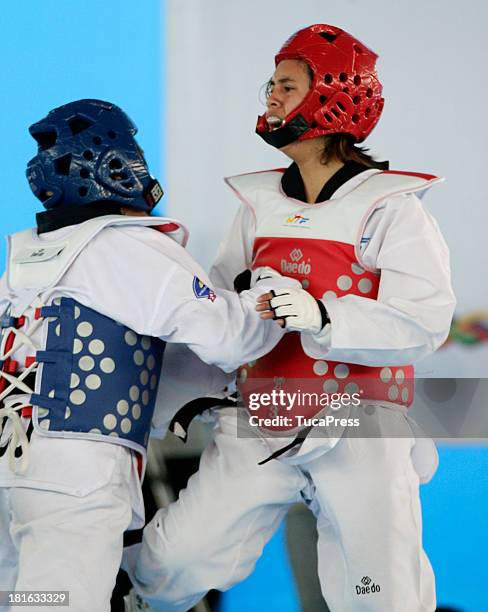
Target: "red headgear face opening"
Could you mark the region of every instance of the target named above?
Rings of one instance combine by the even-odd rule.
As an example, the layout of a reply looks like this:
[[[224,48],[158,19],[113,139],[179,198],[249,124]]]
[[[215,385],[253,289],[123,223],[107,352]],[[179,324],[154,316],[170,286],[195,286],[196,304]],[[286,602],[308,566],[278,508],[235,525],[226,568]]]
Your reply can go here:
[[[300,30],[289,38],[275,57],[275,65],[286,59],[303,60],[314,73],[309,92],[301,103],[284,120],[282,126],[277,129],[271,129],[266,120],[265,115],[258,117],[256,132],[270,144],[279,148],[296,140],[303,140],[336,133],[347,133],[353,135],[358,143],[363,141],[373,129],[378,121],[383,108],[382,86],[378,78],[376,68],[377,55],[354,37],[339,28],[324,24],[316,24]]]

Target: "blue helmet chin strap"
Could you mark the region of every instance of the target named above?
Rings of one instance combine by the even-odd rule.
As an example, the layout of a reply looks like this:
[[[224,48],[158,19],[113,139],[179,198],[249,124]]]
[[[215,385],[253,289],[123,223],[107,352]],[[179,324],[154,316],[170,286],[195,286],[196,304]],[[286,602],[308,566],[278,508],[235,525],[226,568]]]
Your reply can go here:
[[[38,154],[27,164],[27,178],[33,192],[41,201],[48,211],[65,209],[73,211],[78,207],[89,206],[90,210],[96,211],[96,204],[100,203],[101,208],[108,205],[123,206],[149,213],[162,197],[163,191],[157,180],[150,175],[145,158],[135,139],[137,128],[128,116],[114,104],[94,99],[84,99],[69,103],[53,110],[43,119],[29,127],[29,131],[38,144]]]

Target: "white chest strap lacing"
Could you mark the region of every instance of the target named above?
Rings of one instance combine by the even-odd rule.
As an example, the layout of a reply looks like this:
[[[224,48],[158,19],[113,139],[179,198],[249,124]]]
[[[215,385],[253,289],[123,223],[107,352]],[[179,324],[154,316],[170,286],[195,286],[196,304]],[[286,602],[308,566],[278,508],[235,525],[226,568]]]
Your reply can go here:
[[[37,370],[38,364],[34,359],[25,370],[19,373],[0,370],[0,379],[4,379],[6,386],[0,393],[0,437],[3,429],[2,422],[5,417],[11,422],[12,430],[12,436],[8,443],[9,466],[13,472],[24,473],[28,466],[29,448],[29,442],[21,418],[21,411],[31,406],[30,402],[31,396],[34,391],[24,380],[29,374]],[[4,363],[23,345],[27,345],[33,349],[34,356],[38,349],[30,338],[43,322],[42,318],[33,320],[29,328],[24,331],[14,327],[4,329],[4,338],[0,347],[0,358]],[[22,452],[21,459],[18,468],[15,458],[15,450],[20,445]],[[14,335],[13,343],[10,349],[5,351],[6,343]]]

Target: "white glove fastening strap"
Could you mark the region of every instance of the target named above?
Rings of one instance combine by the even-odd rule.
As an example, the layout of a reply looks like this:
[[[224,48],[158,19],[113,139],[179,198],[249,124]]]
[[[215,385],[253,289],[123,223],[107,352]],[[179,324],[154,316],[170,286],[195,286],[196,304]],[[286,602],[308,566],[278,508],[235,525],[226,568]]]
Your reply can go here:
[[[319,307],[315,298],[303,289],[283,289],[272,292],[276,295],[270,301],[270,305],[274,311],[276,320],[282,318],[285,320],[285,326],[287,330],[316,334],[322,329],[322,316]]]

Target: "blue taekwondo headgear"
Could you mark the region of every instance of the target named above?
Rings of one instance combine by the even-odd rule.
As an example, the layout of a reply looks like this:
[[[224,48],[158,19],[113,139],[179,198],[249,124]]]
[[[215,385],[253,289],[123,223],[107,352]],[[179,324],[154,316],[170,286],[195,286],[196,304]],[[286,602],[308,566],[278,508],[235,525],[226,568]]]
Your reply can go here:
[[[94,99],[83,99],[66,104],[51,111],[45,118],[30,126],[29,131],[38,144],[38,153],[28,164],[26,173],[32,191],[41,201],[46,209],[86,205],[100,202],[117,204],[146,212],[150,212],[164,194],[157,180],[150,175],[144,155],[134,138],[138,128],[121,109],[112,103]]]

